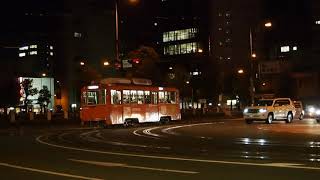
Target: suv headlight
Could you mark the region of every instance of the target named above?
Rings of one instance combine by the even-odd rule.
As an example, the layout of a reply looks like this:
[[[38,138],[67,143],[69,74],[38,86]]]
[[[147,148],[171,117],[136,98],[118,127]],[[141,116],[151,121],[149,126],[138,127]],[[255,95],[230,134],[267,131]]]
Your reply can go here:
[[[268,111],[265,109],[259,109],[259,113],[266,113]]]
[[[248,113],[248,109],[246,109],[248,108],[244,109],[243,113],[244,111],[244,113]]]

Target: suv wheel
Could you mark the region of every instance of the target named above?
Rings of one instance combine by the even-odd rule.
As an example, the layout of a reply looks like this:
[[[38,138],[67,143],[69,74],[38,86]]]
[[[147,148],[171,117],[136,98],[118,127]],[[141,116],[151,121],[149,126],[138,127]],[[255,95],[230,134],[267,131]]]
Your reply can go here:
[[[287,116],[286,123],[291,123],[293,119],[293,116],[291,112],[289,112]]]
[[[267,118],[266,123],[267,124],[271,124],[273,120],[273,114],[270,113]]]
[[[299,120],[303,120],[303,114],[301,113],[299,117]]]

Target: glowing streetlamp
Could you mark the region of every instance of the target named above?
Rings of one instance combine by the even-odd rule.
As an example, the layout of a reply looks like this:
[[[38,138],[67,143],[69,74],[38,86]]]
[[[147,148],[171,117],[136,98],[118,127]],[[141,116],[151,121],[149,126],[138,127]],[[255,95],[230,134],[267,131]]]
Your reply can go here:
[[[82,60],[80,63],[81,66],[84,66],[85,64]]]
[[[272,27],[272,22],[266,22],[265,25],[265,27],[269,28]]]
[[[111,64],[107,61],[106,61],[102,64],[105,66],[109,66]]]
[[[239,69],[238,72],[238,74],[244,74],[244,70],[243,69]]]

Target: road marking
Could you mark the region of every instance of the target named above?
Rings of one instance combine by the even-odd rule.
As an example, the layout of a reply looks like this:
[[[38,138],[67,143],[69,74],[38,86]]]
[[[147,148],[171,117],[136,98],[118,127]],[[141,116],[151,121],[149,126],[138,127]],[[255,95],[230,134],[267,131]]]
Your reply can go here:
[[[138,144],[126,143],[114,141],[108,141],[104,140],[104,137],[102,137],[99,130],[94,130],[96,131],[91,131],[80,134],[80,138],[86,141],[97,143],[102,143],[114,145],[121,146],[127,146],[143,148],[147,148],[164,149],[171,149],[171,147],[152,146]],[[95,137],[90,136],[93,134],[96,133]],[[97,135],[100,134],[100,136]],[[99,138],[96,138],[97,137]]]
[[[143,130],[143,133],[150,136],[156,137],[160,138],[158,137],[161,137],[161,135],[150,132],[153,130],[161,128],[159,127],[152,127],[154,128],[150,128]]]
[[[138,130],[133,131],[133,134],[137,136],[142,137],[150,138],[159,140],[161,138],[156,137],[143,135],[138,133],[138,131],[141,129],[136,129]]]
[[[132,157],[143,158],[158,159],[165,160],[186,161],[191,162],[212,163],[222,164],[241,165],[251,166],[270,167],[286,168],[297,169],[301,169],[316,170],[320,170],[320,167],[295,166],[290,165],[284,166],[282,162],[281,165],[272,163],[264,163],[266,164],[260,163],[251,163],[245,162],[225,161],[211,160],[203,159],[183,158],[164,156],[144,155],[135,154],[127,153],[122,153],[106,151],[102,151],[89,149],[85,149],[73,147],[64,146],[45,142],[41,140],[44,136],[45,135],[43,135],[36,138],[36,141],[42,144],[47,145],[53,147],[71,150],[73,150],[92,153],[103,154],[112,155],[123,156]]]
[[[53,175],[65,177],[77,179],[94,180],[104,180],[102,179],[82,176],[69,174],[56,172],[52,171],[50,171],[38,169],[27,167],[20,166],[4,163],[0,163],[0,166],[12,168],[17,169],[40,173]]]
[[[98,133],[94,135],[97,135],[95,136],[101,139],[95,139],[99,142],[109,144],[121,146],[131,146],[133,147],[148,148],[165,149],[172,149],[169,147],[158,146],[146,145],[137,144],[127,143],[115,141],[109,141],[105,140],[105,138],[100,134],[102,133]]]
[[[174,135],[178,135],[179,133],[172,132],[172,130],[186,127],[190,127],[204,125],[211,125],[216,123],[199,123],[197,124],[193,124],[185,125],[170,127],[162,130],[163,133]]]
[[[153,171],[170,172],[174,173],[191,174],[198,174],[199,172],[192,171],[176,170],[171,169],[155,168],[149,167],[137,166],[133,166],[125,164],[117,163],[103,162],[91,161],[79,160],[73,159],[69,159],[70,161],[82,163],[94,165],[109,167],[117,167],[126,168],[135,169],[148,170]]]

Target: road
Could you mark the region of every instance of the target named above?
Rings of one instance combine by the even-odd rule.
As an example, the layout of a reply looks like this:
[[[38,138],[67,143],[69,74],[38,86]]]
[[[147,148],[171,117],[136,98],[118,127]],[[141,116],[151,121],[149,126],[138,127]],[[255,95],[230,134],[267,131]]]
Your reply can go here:
[[[206,121],[180,122],[160,126],[156,124],[136,126],[131,128],[109,128],[105,129],[97,128],[66,127],[62,128],[52,127],[27,127],[19,130],[13,129],[0,130],[0,170],[2,179],[107,179],[149,179],[262,179],[318,179],[320,175],[320,126],[314,119],[296,120],[289,125],[282,122],[275,122],[270,125],[259,123],[248,125],[241,119],[223,119],[217,120],[213,119]]]

